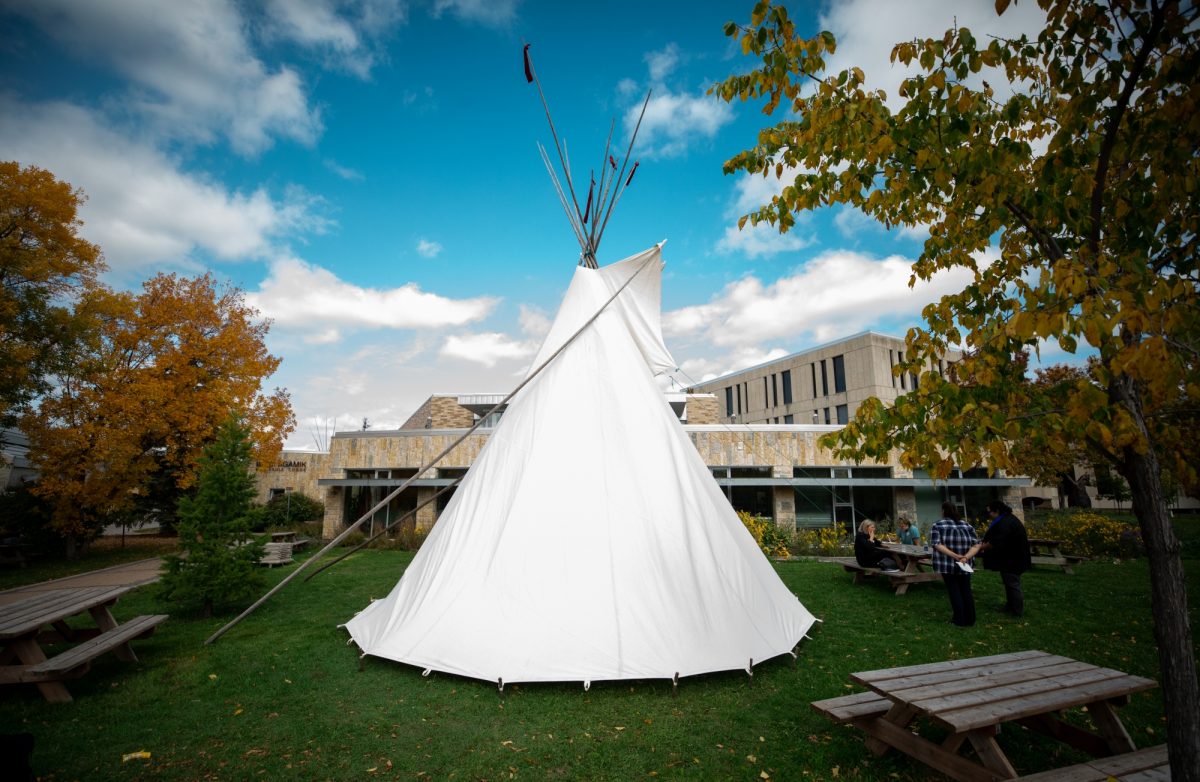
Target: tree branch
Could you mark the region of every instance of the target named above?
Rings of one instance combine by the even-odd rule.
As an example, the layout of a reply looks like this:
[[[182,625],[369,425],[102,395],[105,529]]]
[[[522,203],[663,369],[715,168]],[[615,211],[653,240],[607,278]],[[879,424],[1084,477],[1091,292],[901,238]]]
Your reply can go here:
[[[1108,120],[1098,160],[1095,180],[1091,196],[1090,213],[1091,225],[1087,243],[1094,254],[1099,252],[1103,203],[1108,169],[1112,153],[1116,145],[1119,127],[1150,56],[1165,25],[1165,11],[1154,2],[1150,27],[1123,86],[1112,113]]]

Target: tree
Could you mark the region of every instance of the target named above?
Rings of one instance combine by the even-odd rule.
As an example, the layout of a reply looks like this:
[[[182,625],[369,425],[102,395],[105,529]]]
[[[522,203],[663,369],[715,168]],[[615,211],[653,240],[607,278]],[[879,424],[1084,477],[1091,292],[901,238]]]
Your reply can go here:
[[[763,0],[754,7],[749,26],[726,25],[746,53],[762,57],[762,67],[713,87],[724,100],[766,98],[766,113],[785,105],[789,117],[759,133],[756,145],[726,162],[726,171],[795,176],[769,204],[742,219],[790,228],[798,211],[839,203],[854,207],[888,226],[926,226],[930,235],[913,267],[913,278],[927,279],[940,270],[963,266],[974,274],[968,287],[925,308],[925,327],[909,330],[903,372],[920,372],[920,386],[888,407],[876,400],[863,404],[852,422],[824,442],[843,458],[878,459],[897,447],[906,466],[924,466],[943,477],[956,464],[1012,468],[1011,446],[1024,435],[1086,443],[1127,481],[1151,565],[1151,589],[1173,779],[1200,779],[1200,702],[1180,551],[1163,494],[1163,459],[1186,486],[1197,481],[1181,445],[1197,440],[1195,411],[1200,400],[1200,279],[1198,275],[1200,114],[1195,107],[1195,76],[1200,58],[1200,8],[1173,0],[1038,0],[1047,23],[1036,39],[977,41],[967,28],[954,28],[940,38],[901,42],[891,57],[918,70],[900,86],[901,105],[892,111],[883,92],[866,89],[861,68],[826,74],[824,58],[837,44],[829,32],[802,40],[784,8]],[[1062,398],[1010,377],[1014,357],[1044,340],[1094,355],[1093,379],[1077,381]],[[957,344],[966,354],[948,378],[926,368]],[[999,249],[997,260],[985,261],[988,248]]]
[[[252,447],[249,430],[234,416],[220,424],[215,440],[206,447],[201,458],[195,495],[181,499],[179,510],[180,552],[167,557],[160,590],[164,597],[182,603],[202,606],[203,617],[211,617],[215,606],[243,601],[259,591],[262,579],[257,564],[264,548],[250,539],[249,516],[255,489],[252,473]]]
[[[209,274],[191,279],[161,274],[146,282],[139,294],[115,292],[100,287],[88,292],[77,307],[77,314],[95,324],[90,337],[74,347],[54,377],[54,388],[21,423],[30,437],[31,455],[42,473],[35,490],[53,503],[52,526],[67,539],[70,552],[73,540],[88,538],[116,514],[155,511],[165,522],[172,520],[178,495],[194,484],[200,454],[213,439],[221,422],[231,414],[239,416],[253,432],[256,459],[266,466],[274,461],[295,421],[286,391],[263,392],[261,385],[280,362],[267,352],[264,340],[270,324],[257,319],[257,312],[246,305],[240,289],[217,285]]]
[[[1037,484],[1058,487],[1060,497],[1067,506],[1091,508],[1091,500],[1086,490],[1091,478],[1086,472],[1080,475],[1080,467],[1087,468],[1093,460],[1086,447],[1086,443],[1068,442],[1056,437],[1044,438],[1040,430],[1032,431],[1023,431],[1013,443],[1011,453],[1014,469],[1017,473],[1028,476]],[[1055,405],[1064,405],[1078,383],[1087,377],[1086,369],[1060,364],[1035,370],[1035,376],[1030,382],[1039,387],[1036,391],[1048,399],[1056,399]]]
[[[60,352],[57,347],[76,338],[80,324],[67,305],[85,288],[95,282],[96,274],[104,269],[99,248],[76,235],[82,224],[76,213],[84,198],[81,192],[56,179],[51,173],[32,166],[23,168],[17,162],[0,162],[0,426],[13,426],[19,410],[47,388],[46,376]]]

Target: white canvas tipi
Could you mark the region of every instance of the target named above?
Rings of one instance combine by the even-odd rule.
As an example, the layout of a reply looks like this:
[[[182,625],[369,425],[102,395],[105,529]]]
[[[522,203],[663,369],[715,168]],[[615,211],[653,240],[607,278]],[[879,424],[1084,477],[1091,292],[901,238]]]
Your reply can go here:
[[[427,668],[495,682],[578,681],[676,677],[745,667],[792,650],[815,620],[781,581],[728,503],[654,381],[654,372],[675,366],[660,336],[661,254],[659,247],[603,268],[578,267],[553,326],[533,365],[538,368],[625,284],[630,283],[565,350],[517,394],[410,566],[388,597],[373,602],[345,625],[363,653]]]

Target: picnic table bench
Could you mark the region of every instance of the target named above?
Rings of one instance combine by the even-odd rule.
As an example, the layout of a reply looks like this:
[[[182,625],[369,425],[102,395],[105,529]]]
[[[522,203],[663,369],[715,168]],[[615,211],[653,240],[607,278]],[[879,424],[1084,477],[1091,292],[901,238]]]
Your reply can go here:
[[[137,658],[129,642],[152,634],[157,626],[167,619],[168,615],[145,615],[119,624],[108,610],[121,596],[136,586],[123,586],[52,590],[36,593],[27,598],[3,607],[3,615],[0,619],[0,684],[34,683],[49,702],[70,702],[72,698],[63,681],[83,676],[90,668],[91,660],[110,651],[123,661],[136,662]],[[66,622],[68,618],[85,613],[91,616],[95,627],[73,627]],[[63,642],[77,644],[48,658],[44,645]]]
[[[922,547],[895,543],[885,543],[883,547],[897,562],[899,570],[895,572],[885,572],[879,568],[862,566],[853,558],[836,558],[832,560],[842,565],[845,571],[854,573],[854,583],[863,583],[866,579],[878,576],[887,577],[897,596],[906,594],[909,586],[916,583],[941,580],[940,574],[926,569],[931,559],[930,553]]]
[[[1071,566],[1082,561],[1083,557],[1067,555],[1062,552],[1063,541],[1050,539],[1030,538],[1029,540],[1031,559],[1031,564],[1046,564],[1061,567],[1066,574],[1073,574]]]
[[[263,545],[263,554],[258,561],[261,564],[271,567],[278,565],[290,564],[293,560],[292,555],[293,544],[289,542],[270,542]]]
[[[856,673],[849,678],[870,690],[811,703],[813,709],[838,722],[852,724],[867,732],[866,747],[878,756],[894,748],[961,782],[994,782],[1019,776],[996,739],[1004,722],[1015,722],[1103,759],[1034,776],[1040,782],[1055,780],[1077,782],[1139,772],[1160,773],[1165,763],[1165,749],[1137,750],[1115,711],[1131,694],[1156,687],[1155,681],[1036,650]],[[939,744],[922,737],[910,726],[919,716],[949,729],[949,735]],[[1061,710],[1085,706],[1098,732],[1092,732],[1060,720]],[[958,753],[968,743],[975,752],[974,759]]]

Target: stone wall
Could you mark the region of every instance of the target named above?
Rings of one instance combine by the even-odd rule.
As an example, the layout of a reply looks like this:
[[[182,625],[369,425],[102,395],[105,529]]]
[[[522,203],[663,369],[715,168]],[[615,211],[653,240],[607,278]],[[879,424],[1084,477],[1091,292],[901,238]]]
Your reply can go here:
[[[707,425],[718,424],[720,420],[720,408],[716,396],[711,394],[688,394],[686,405],[687,423],[691,425]]]
[[[473,413],[457,403],[458,395],[434,395],[427,399],[400,428],[404,430],[423,429],[429,428],[434,429],[468,428],[474,424],[475,418]]]

